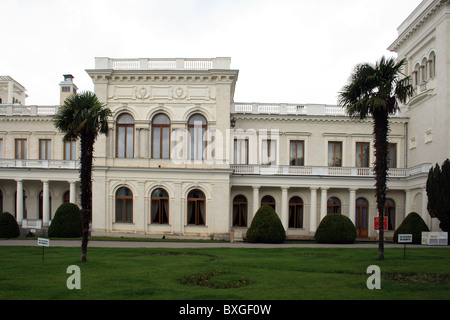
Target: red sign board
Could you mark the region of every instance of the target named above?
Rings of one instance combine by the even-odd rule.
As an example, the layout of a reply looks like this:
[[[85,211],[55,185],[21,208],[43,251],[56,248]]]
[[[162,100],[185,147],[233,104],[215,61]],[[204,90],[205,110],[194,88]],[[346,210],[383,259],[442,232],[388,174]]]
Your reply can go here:
[[[379,231],[380,228],[379,217],[375,217],[374,220],[374,229],[375,231]],[[388,219],[387,217],[383,217],[383,227],[384,231],[387,231],[388,229]]]

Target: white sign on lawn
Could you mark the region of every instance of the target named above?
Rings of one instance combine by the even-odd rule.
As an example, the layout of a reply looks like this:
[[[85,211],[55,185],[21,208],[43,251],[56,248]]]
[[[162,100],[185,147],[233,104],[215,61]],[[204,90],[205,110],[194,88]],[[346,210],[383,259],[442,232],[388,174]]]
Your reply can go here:
[[[412,239],[413,235],[411,234],[399,234],[398,237],[398,243],[412,243]]]
[[[39,238],[38,239],[38,246],[42,246],[49,247],[50,245],[50,241],[49,239]]]

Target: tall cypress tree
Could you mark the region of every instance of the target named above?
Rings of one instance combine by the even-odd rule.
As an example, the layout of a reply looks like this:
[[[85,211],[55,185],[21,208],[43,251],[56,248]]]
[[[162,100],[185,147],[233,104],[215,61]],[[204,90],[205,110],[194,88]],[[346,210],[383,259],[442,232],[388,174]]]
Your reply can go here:
[[[426,189],[428,197],[428,203],[427,208],[429,213],[432,218],[437,218],[440,222],[440,228],[444,231],[449,232],[450,228],[450,161],[448,158],[442,165],[442,167],[438,164],[429,171]]]

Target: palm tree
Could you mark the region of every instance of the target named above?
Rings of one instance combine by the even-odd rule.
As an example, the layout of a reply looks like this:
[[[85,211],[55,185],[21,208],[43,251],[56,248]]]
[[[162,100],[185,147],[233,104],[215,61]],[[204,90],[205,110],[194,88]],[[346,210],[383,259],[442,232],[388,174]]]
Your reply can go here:
[[[81,146],[81,165],[80,170],[81,192],[82,237],[82,247],[81,262],[87,262],[87,252],[89,225],[91,221],[92,213],[92,173],[94,144],[96,139],[99,134],[103,134],[107,135],[109,130],[107,119],[111,115],[111,111],[102,104],[94,93],[90,92],[82,92],[68,97],[54,118],[54,124],[57,129],[65,134],[62,140],[69,141],[79,139]]]
[[[345,108],[350,117],[360,119],[364,119],[371,115],[373,122],[373,127],[375,158],[374,170],[376,182],[376,192],[377,208],[380,222],[378,255],[380,260],[384,259],[384,240],[383,219],[386,197],[388,164],[387,161],[388,149],[389,115],[395,114],[399,109],[398,102],[405,103],[409,97],[413,95],[413,87],[410,83],[409,77],[401,77],[402,73],[401,70],[406,61],[404,59],[398,62],[395,58],[389,58],[383,57],[374,65],[366,63],[357,65],[349,80],[348,84],[344,86],[338,97],[340,105]]]

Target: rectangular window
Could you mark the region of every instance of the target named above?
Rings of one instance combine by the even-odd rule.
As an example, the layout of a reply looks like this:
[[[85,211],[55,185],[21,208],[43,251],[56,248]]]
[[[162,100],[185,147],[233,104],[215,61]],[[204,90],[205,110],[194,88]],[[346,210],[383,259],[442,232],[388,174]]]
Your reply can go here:
[[[25,139],[15,139],[15,159],[27,159],[27,140]]]
[[[369,165],[369,160],[370,144],[368,143],[356,143],[356,167],[363,168],[367,168],[371,165]]]
[[[293,166],[304,166],[304,141],[291,141],[290,144],[290,165]]]
[[[235,139],[234,142],[234,164],[245,165],[249,164],[248,163],[248,148],[249,140],[247,139]]]
[[[262,165],[276,165],[276,140],[272,140],[268,139],[262,141],[262,157],[261,159]]]
[[[0,159],[4,158],[3,157],[3,139],[0,139]]]
[[[328,145],[328,166],[331,167],[342,167],[342,142],[329,142]]]
[[[388,168],[396,168],[397,166],[396,160],[397,158],[397,144],[393,143],[390,143],[388,148],[388,152],[387,161]]]
[[[64,144],[64,160],[72,161],[76,160],[76,141],[65,141]]]
[[[51,158],[51,140],[47,139],[40,139],[39,142],[39,159],[42,160],[50,160]]]

